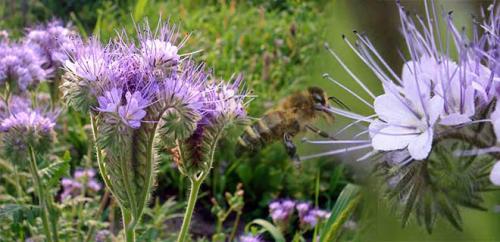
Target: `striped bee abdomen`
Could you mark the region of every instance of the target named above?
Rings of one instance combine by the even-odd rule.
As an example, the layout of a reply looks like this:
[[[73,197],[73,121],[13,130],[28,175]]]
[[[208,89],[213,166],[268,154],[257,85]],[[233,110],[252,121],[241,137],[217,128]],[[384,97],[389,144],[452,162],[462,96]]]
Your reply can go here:
[[[260,119],[251,125],[246,127],[243,134],[238,138],[238,142],[236,151],[238,156],[247,151],[255,151],[260,149],[266,145],[274,141],[282,139],[285,132],[290,128],[288,122],[287,114],[283,111],[274,111],[265,115]]]

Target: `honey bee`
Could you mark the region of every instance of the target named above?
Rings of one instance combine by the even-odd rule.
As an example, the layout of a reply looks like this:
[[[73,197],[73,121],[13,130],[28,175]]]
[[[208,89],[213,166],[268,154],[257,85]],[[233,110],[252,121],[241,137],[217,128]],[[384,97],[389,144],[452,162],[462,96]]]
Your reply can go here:
[[[259,119],[251,125],[246,127],[243,134],[239,137],[236,149],[236,155],[239,156],[246,152],[256,152],[265,146],[278,140],[282,140],[288,155],[296,162],[300,161],[299,157],[296,153],[296,147],[292,140],[296,135],[307,130],[311,131],[323,137],[333,139],[329,134],[313,126],[313,122],[322,115],[329,123],[333,123],[335,119],[331,113],[326,111],[329,107],[328,100],[332,100],[337,103],[341,103],[337,98],[327,96],[324,90],[318,87],[309,87],[307,90],[299,91],[283,99],[277,106],[266,113]]]

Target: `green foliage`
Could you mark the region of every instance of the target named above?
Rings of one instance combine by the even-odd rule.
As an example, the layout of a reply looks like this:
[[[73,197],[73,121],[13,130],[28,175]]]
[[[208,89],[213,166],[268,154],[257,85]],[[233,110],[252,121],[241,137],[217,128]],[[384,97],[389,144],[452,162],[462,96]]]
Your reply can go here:
[[[330,216],[323,228],[320,236],[321,242],[335,241],[335,239],[340,235],[341,226],[345,223],[352,213],[356,210],[357,206],[360,201],[361,197],[360,191],[360,187],[352,184],[348,184],[342,191],[337,199]]]

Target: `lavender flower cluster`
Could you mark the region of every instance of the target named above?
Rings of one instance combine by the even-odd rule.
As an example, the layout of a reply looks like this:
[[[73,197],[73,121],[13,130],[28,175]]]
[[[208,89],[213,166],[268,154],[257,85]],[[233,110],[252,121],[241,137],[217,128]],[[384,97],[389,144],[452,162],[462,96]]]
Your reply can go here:
[[[300,228],[304,231],[307,231],[314,228],[318,223],[325,220],[329,218],[330,214],[328,211],[323,210],[313,207],[310,202],[300,202],[294,201],[290,199],[284,199],[275,201],[269,204],[269,209],[270,215],[274,223],[281,229],[285,232],[294,215],[296,210],[298,216]]]
[[[56,71],[60,68],[62,64],[74,50],[74,44],[73,40],[75,35],[74,31],[62,25],[61,21],[54,21],[27,31],[26,35],[21,39],[17,41],[10,41],[7,34],[5,38],[0,39],[0,86],[9,85],[9,91],[17,93],[25,92],[26,90],[35,88],[41,82],[55,77]]]
[[[356,76],[335,52],[326,45],[332,55],[350,75],[359,86],[373,101],[366,100],[334,79],[328,73],[323,76],[350,93],[373,111],[374,115],[363,115],[347,110],[333,107],[328,111],[355,120],[336,134],[362,127],[355,132],[352,139],[330,141],[325,143],[347,145],[348,147],[313,155],[308,158],[364,150],[369,151],[358,157],[358,162],[380,157],[391,165],[404,166],[415,161],[428,160],[433,154],[433,148],[444,140],[455,139],[467,142],[474,146],[474,150],[460,151],[461,155],[480,154],[488,153],[498,158],[497,140],[500,135],[500,105],[495,105],[497,99],[500,95],[499,48],[500,19],[497,6],[490,6],[489,17],[482,23],[474,23],[473,36],[469,39],[464,29],[459,29],[454,26],[452,13],[437,15],[438,11],[434,1],[424,1],[426,12],[425,18],[412,18],[407,10],[398,3],[401,22],[401,28],[408,54],[400,75],[393,70],[365,35],[354,31],[357,38],[354,44],[343,35],[344,41],[361,60],[367,65],[382,84],[384,93],[377,96]],[[492,124],[497,138],[492,141],[485,140],[489,135],[486,128],[481,132],[472,128],[476,125],[486,126]],[[491,177],[493,183],[500,185],[500,165],[495,165]],[[440,32],[441,27],[447,28],[444,33]]]
[[[151,117],[147,117],[146,109],[158,108],[163,110],[180,103],[200,116],[200,120],[206,120],[224,114],[244,115],[242,96],[238,94],[239,81],[232,84],[227,84],[213,80],[202,65],[197,65],[179,53],[184,41],[177,41],[178,34],[175,29],[165,24],[158,31],[153,33],[146,24],[145,28],[138,27],[138,43],[133,43],[125,33],[107,45],[103,45],[96,39],[81,43],[81,47],[76,52],[74,58],[65,62],[66,73],[65,82],[62,87],[70,105],[79,110],[86,111],[91,110],[102,116],[104,121],[109,124],[137,129],[145,122],[157,122]]]
[[[84,190],[84,188],[90,190],[94,192],[98,192],[102,187],[95,177],[96,171],[90,168],[91,169],[77,169],[74,173],[72,178],[63,178],[61,182],[63,187],[63,191],[61,194],[61,200],[64,200],[68,198],[75,197],[81,194]]]

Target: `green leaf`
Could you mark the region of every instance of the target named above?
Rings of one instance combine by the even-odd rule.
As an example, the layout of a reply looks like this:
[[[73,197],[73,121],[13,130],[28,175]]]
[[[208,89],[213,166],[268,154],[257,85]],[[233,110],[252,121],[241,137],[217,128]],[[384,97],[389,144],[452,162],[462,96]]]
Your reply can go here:
[[[334,241],[342,225],[349,217],[356,208],[361,199],[360,188],[357,186],[352,184],[348,184],[342,191],[337,200],[332,210],[330,217],[326,223],[324,228],[320,236],[321,242],[327,242]]]
[[[44,168],[39,171],[39,174],[42,179],[48,188],[52,187],[53,186],[59,182],[59,179],[68,174],[70,166],[69,161],[71,159],[67,159],[67,154],[65,153],[63,160],[55,162]]]
[[[258,225],[262,227],[264,231],[266,231],[270,233],[276,242],[285,242],[285,239],[283,235],[279,230],[279,229],[274,226],[274,225],[267,221],[262,219],[256,219],[247,224],[245,228],[245,232],[249,232],[249,230],[251,227],[251,225]]]

